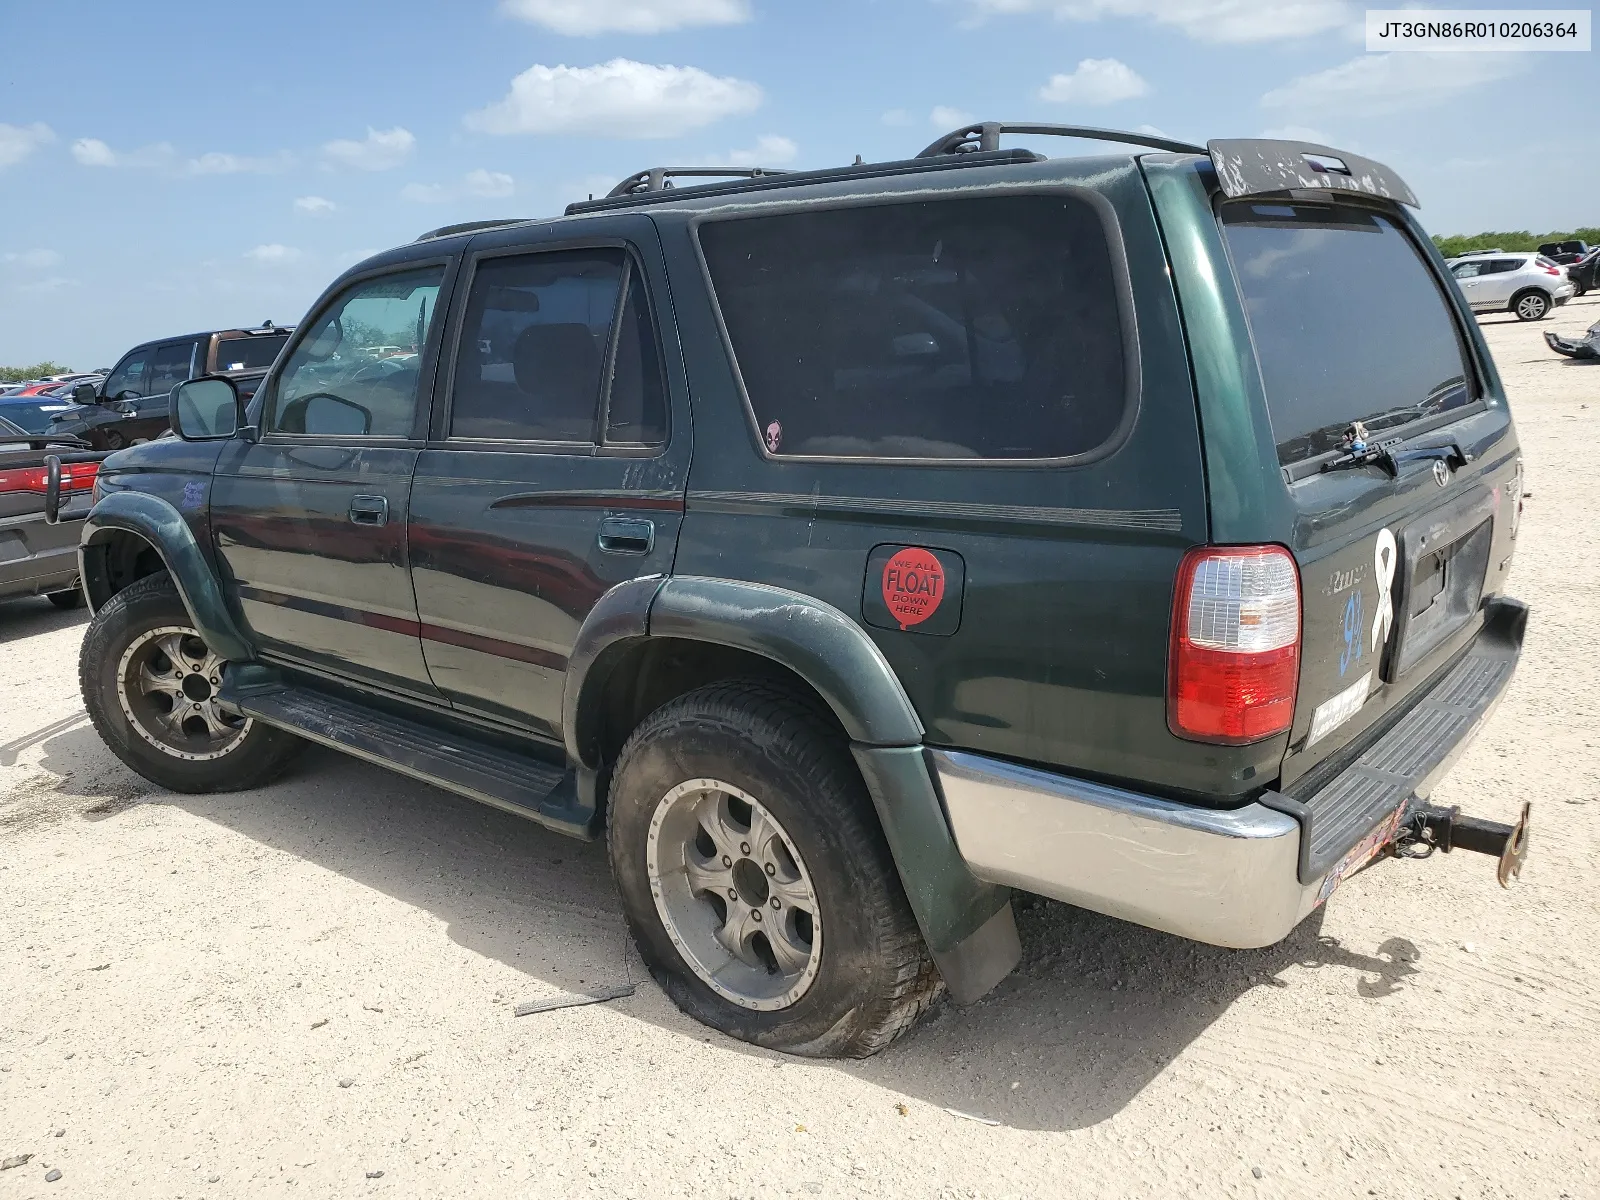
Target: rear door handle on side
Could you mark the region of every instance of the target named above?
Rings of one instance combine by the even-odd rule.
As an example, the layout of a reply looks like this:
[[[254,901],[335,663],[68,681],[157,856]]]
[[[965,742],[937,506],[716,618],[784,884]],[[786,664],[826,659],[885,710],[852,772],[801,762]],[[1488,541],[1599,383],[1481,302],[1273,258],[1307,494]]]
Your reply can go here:
[[[609,517],[601,519],[597,540],[601,551],[619,554],[646,555],[653,550],[655,535],[655,524],[649,520],[615,517]]]
[[[352,498],[349,510],[349,518],[353,523],[375,527],[386,525],[388,517],[388,505],[387,498],[383,496],[357,495]]]

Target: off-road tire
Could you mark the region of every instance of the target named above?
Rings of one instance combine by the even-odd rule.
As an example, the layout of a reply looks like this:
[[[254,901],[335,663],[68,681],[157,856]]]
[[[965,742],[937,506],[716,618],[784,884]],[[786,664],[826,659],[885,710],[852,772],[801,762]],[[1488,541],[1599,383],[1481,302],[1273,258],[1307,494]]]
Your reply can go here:
[[[109,430],[102,433],[100,439],[106,451],[115,451],[123,448],[128,444],[127,440],[121,432],[116,430]]]
[[[80,607],[84,601],[83,593],[80,589],[74,588],[66,590],[48,593],[47,598],[58,609],[68,610]]]
[[[1509,309],[1522,321],[1542,320],[1552,311],[1553,305],[1549,297],[1536,288],[1526,290],[1513,297]],[[1529,303],[1536,300],[1537,304]]]
[[[684,1013],[735,1038],[788,1053],[816,1057],[866,1057],[881,1050],[918,1020],[942,989],[942,980],[929,957],[862,778],[840,734],[814,706],[768,684],[734,681],[709,685],[671,701],[645,718],[628,739],[613,771],[607,818],[610,858],[633,937],[652,975]],[[758,1012],[722,997],[702,980],[674,946],[652,898],[646,844],[655,808],[676,785],[698,778],[720,779],[757,798],[790,837],[816,889],[822,937],[820,963],[809,987],[787,1008]]]
[[[192,628],[191,620],[169,575],[163,572],[142,578],[111,597],[90,622],[80,650],[79,676],[83,701],[96,731],[115,755],[139,775],[175,792],[200,793],[239,790],[263,785],[279,774],[305,743],[288,733],[256,722],[225,755],[207,761],[189,761],[160,751],[133,728],[118,698],[118,675],[125,650],[149,630],[167,626]]]

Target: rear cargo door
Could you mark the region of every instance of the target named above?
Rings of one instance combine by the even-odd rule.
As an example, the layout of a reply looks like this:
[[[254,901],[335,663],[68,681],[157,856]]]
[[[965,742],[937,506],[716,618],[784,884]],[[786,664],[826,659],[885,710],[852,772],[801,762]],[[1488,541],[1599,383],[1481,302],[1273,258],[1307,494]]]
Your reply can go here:
[[[1352,204],[1265,202],[1251,199],[1222,206],[1223,232],[1248,316],[1277,452],[1292,505],[1291,546],[1300,564],[1303,599],[1302,664],[1296,713],[1281,782],[1286,791],[1313,785],[1365,731],[1426,688],[1477,633],[1483,599],[1501,588],[1508,567],[1521,486],[1516,436],[1485,349],[1436,256],[1424,252],[1416,226],[1398,211]],[[1390,454],[1369,463],[1349,463],[1351,445],[1387,446]]]

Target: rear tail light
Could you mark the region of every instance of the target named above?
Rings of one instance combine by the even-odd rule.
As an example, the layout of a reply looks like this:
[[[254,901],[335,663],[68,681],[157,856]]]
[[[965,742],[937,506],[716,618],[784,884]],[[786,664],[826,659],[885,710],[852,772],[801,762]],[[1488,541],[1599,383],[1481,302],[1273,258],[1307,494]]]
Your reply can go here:
[[[1564,274],[1563,270],[1553,267],[1547,267],[1545,269],[1547,273],[1556,276],[1560,276]]]
[[[1300,659],[1301,606],[1299,575],[1293,556],[1280,546],[1204,547],[1190,551],[1180,563],[1175,594],[1169,667],[1168,724],[1174,734],[1187,739],[1228,744],[1252,743],[1287,730],[1292,722]]]
[[[47,488],[47,471],[43,466],[0,471],[0,494],[26,492],[44,494]],[[61,494],[91,491],[98,472],[99,463],[63,464],[61,468]]]

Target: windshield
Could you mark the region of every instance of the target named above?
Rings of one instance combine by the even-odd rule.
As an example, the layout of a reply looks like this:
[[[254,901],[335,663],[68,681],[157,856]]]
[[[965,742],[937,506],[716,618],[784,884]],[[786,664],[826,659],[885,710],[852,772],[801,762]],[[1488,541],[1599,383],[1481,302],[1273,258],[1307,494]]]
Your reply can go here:
[[[0,402],[0,415],[29,433],[49,431],[53,416],[78,408],[74,403],[66,399],[39,397]]]
[[[1448,301],[1415,246],[1396,221],[1377,211],[1346,205],[1239,202],[1223,205],[1222,219],[1230,253],[1249,318],[1280,462],[1288,464],[1341,448],[1344,433],[1359,419],[1374,434],[1387,434],[1405,423],[1464,405],[1474,397],[1460,334]]]
[[[282,346],[288,341],[289,333],[251,336],[219,340],[216,351],[216,370],[223,372],[264,370],[271,366]]]

